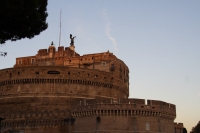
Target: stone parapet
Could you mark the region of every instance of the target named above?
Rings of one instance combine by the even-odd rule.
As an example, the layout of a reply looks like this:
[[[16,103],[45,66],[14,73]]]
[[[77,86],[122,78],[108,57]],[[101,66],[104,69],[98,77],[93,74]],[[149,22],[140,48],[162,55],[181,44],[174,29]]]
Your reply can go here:
[[[120,101],[126,100],[128,99],[117,99],[117,101],[119,102],[114,102],[116,99],[108,99],[101,102],[96,100],[88,100],[82,101],[72,108],[72,116],[75,117],[81,117],[100,116],[133,116],[154,117],[164,118],[166,119],[170,119],[174,120],[176,117],[176,109],[175,109],[173,104],[169,104],[168,102],[169,105],[173,105],[172,108],[170,106],[158,105],[145,105],[144,100],[145,99],[129,99],[127,100],[131,100],[126,103],[124,102],[121,103]],[[159,101],[158,102],[164,103],[165,102]],[[93,101],[95,102],[90,102]]]

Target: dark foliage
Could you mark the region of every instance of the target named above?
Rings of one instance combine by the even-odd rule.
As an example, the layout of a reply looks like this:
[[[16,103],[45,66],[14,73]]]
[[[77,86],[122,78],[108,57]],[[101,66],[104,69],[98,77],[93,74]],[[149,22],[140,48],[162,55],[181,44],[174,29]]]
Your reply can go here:
[[[200,133],[200,120],[197,125],[194,127],[192,129],[191,133]]]
[[[183,128],[183,133],[187,133],[187,132],[186,128]]]
[[[0,44],[6,43],[4,42],[8,40],[14,41],[19,40],[23,38],[32,38],[36,35],[38,35],[48,27],[48,24],[46,23],[46,19],[48,15],[46,11],[47,4],[47,0],[0,0]]]

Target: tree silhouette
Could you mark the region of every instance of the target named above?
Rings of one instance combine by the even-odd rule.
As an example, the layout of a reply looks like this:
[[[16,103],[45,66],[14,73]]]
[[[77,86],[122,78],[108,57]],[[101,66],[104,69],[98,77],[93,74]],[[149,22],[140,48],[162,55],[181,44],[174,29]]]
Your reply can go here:
[[[200,120],[195,127],[193,127],[191,132],[189,133],[200,133]]]
[[[187,132],[186,128],[183,128],[183,133],[187,133]]]
[[[48,24],[46,23],[46,19],[48,15],[46,11],[47,4],[47,0],[0,0],[0,44],[4,43],[8,40],[14,41],[19,40],[23,38],[32,38],[36,35],[38,35],[48,27]]]

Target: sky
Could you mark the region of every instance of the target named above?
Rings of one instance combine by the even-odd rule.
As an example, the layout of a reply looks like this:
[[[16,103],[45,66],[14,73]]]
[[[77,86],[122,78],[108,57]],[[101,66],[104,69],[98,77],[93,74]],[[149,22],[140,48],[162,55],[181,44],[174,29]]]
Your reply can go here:
[[[70,45],[70,41],[69,34],[76,36],[75,43],[76,50],[80,55],[93,53],[97,53],[109,51],[115,54],[120,59],[124,61],[129,68],[130,95],[129,98],[135,98],[159,100],[174,104],[176,105],[176,111],[177,115],[175,122],[182,122],[189,132],[197,124],[200,119],[200,7],[200,0],[122,0],[64,0],[49,0],[47,8],[48,15],[47,19],[48,29],[32,39],[24,39],[12,42],[8,41],[3,45],[0,46],[0,52],[4,51],[9,54],[5,57],[0,57],[0,69],[13,67],[15,63],[15,58],[35,55],[39,49],[48,48],[52,41],[59,47],[60,13],[61,11],[61,41],[60,45],[67,47]]]

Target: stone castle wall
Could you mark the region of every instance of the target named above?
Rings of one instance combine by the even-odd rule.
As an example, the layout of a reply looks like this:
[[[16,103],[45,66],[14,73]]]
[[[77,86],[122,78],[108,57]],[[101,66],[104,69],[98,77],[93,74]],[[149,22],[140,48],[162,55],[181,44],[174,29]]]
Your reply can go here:
[[[16,58],[16,63],[13,68],[11,68],[0,70],[0,111],[1,131],[6,133],[11,131],[19,133],[23,132],[30,133],[59,133],[68,132],[93,133],[97,132],[102,133],[127,133],[125,132],[142,133],[150,132],[157,133],[170,133],[174,132],[174,124],[173,122],[176,116],[176,107],[172,104],[155,100],[147,100],[146,105],[144,99],[128,99],[129,95],[129,70],[125,63],[108,51],[103,53],[89,54],[81,56],[73,50],[76,48],[74,46],[66,47],[58,47],[58,52],[52,44],[48,49],[40,49],[35,56],[22,57]]]
[[[89,97],[93,98],[98,97],[112,97],[121,98],[128,97],[129,93],[128,86],[128,81],[115,77],[116,73],[108,72],[104,72],[97,70],[92,70],[80,68],[67,67],[57,66],[58,67],[51,66],[46,67],[31,67],[15,68],[0,70],[0,85],[1,89],[0,98],[13,97],[19,97],[32,96],[34,97],[38,95],[41,96],[51,96],[74,97]]]
[[[152,100],[148,100],[146,105],[144,99],[102,99],[95,100],[88,100],[80,101],[73,108],[72,117],[76,118],[75,131],[73,132],[81,132],[83,133],[88,132],[92,132],[113,133],[118,132],[123,133],[130,132],[134,133],[139,132],[151,132],[156,133],[160,132],[165,133],[174,133],[174,124],[173,122],[176,116],[176,110],[175,105],[160,101]]]
[[[183,129],[184,129],[183,123],[174,123],[175,133],[183,133]]]
[[[109,65],[107,65],[107,68],[101,70],[100,67],[102,67],[102,63],[90,69],[80,67],[68,66],[23,66],[11,68],[0,70],[0,103],[1,107],[0,112],[0,117],[5,119],[1,123],[2,127],[1,128],[2,131],[6,131],[10,130],[15,131],[20,131],[20,130],[28,132],[39,132],[43,133],[49,131],[53,131],[57,130],[57,132],[62,131],[67,128],[68,125],[64,122],[63,124],[64,119],[71,117],[71,106],[79,99],[110,98],[121,98],[128,97],[129,93],[128,82],[128,78],[126,74],[119,76],[121,72],[116,63],[121,63],[121,61],[116,60],[115,65],[115,70],[110,71]],[[100,69],[93,69],[98,68]]]

